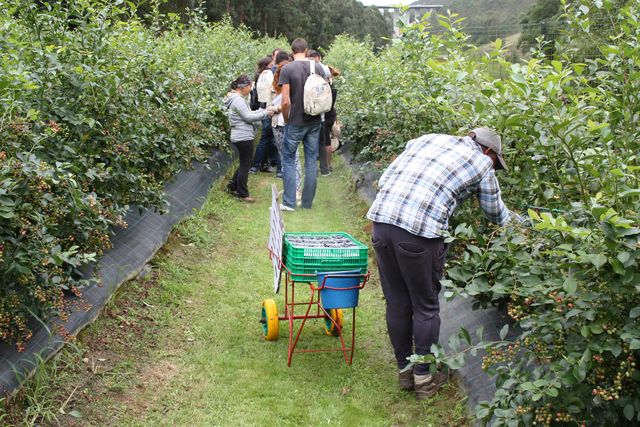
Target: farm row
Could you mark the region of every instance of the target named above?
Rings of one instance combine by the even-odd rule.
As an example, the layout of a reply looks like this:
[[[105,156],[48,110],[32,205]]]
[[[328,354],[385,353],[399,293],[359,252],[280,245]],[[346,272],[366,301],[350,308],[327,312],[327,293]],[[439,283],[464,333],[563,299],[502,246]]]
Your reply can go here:
[[[16,345],[20,350],[32,334],[30,317],[65,316],[64,293],[79,293],[89,281],[82,272],[108,247],[111,227],[123,224],[122,216],[131,205],[162,210],[167,208],[161,185],[181,168],[189,167],[193,159],[205,160],[210,149],[226,147],[226,118],[221,109],[221,98],[236,75],[254,68],[254,60],[275,47],[275,39],[254,39],[251,33],[224,21],[210,26],[194,15],[188,28],[173,17],[151,16],[142,21],[124,2],[83,1],[55,3],[24,0],[15,2],[0,14],[0,43],[5,51],[0,66],[0,263],[0,342]]]

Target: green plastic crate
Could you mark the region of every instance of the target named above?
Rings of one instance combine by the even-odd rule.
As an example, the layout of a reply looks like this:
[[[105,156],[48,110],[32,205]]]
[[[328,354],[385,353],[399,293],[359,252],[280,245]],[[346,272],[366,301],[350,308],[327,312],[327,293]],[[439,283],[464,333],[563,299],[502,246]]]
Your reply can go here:
[[[360,269],[365,274],[367,270],[368,260],[368,247],[346,233],[340,232],[326,232],[322,233],[285,233],[284,240],[283,261],[293,276],[308,275],[314,275],[318,272],[324,272],[343,271]],[[327,246],[310,247],[307,239],[312,237],[324,242]],[[332,240],[340,239],[347,247],[331,247]]]

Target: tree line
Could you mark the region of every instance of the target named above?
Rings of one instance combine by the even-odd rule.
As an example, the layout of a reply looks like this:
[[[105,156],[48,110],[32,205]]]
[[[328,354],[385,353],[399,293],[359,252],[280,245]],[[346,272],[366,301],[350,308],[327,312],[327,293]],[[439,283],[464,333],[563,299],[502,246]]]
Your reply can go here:
[[[183,14],[196,9],[201,8],[209,21],[217,21],[228,15],[236,26],[242,24],[259,34],[277,37],[282,36],[290,40],[299,37],[305,38],[311,47],[328,49],[337,34],[347,33],[361,41],[368,37],[378,49],[386,44],[392,33],[392,23],[387,19],[373,6],[366,7],[356,0],[180,0],[168,0],[159,4],[159,10],[164,13],[174,13]],[[140,1],[139,13],[147,12],[153,7],[148,1]]]

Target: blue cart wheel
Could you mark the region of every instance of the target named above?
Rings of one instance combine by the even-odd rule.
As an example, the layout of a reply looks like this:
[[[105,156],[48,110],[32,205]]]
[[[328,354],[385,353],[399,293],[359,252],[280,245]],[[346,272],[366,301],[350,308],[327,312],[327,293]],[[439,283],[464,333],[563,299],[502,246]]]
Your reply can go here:
[[[326,335],[333,336],[339,336],[339,330],[331,319],[333,319],[339,326],[342,330],[343,322],[343,309],[329,309],[328,312],[330,316],[325,318],[325,331]]]
[[[263,301],[261,313],[261,321],[264,339],[268,341],[273,341],[278,339],[279,333],[279,320],[278,316],[276,302],[272,299],[267,299]]]

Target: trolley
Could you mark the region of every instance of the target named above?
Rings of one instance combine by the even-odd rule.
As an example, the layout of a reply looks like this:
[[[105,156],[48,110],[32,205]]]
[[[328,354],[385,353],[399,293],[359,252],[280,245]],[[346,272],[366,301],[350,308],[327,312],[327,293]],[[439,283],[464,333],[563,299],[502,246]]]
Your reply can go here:
[[[355,348],[356,310],[358,303],[359,292],[366,284],[369,278],[367,267],[367,247],[346,233],[285,233],[283,242],[284,252],[282,258],[270,248],[270,256],[284,274],[284,312],[279,316],[275,300],[270,298],[263,301],[260,320],[264,339],[270,342],[279,338],[279,321],[287,321],[289,336],[287,365],[291,366],[293,352],[303,353],[337,351],[342,352],[346,363],[351,366]],[[323,319],[325,335],[338,337],[340,345],[327,348],[297,348],[303,330],[308,319]],[[295,237],[319,237],[326,236],[338,236],[351,242],[350,247],[297,247],[293,241]],[[347,342],[344,336],[344,312],[351,309],[351,340]],[[296,286],[309,287],[309,297],[296,299]]]

